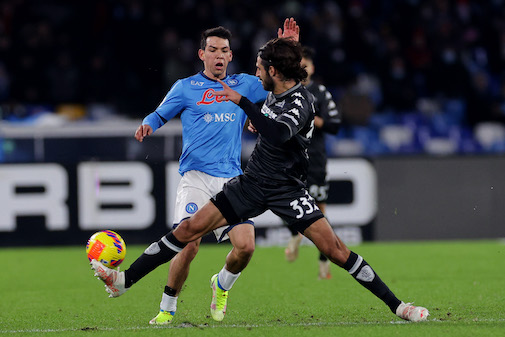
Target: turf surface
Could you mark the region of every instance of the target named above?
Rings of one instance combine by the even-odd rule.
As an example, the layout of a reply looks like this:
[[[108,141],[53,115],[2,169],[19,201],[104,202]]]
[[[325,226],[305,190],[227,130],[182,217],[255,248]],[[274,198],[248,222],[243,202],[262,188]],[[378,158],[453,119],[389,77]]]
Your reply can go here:
[[[332,280],[317,280],[317,252],[313,246],[302,246],[299,259],[293,263],[285,262],[282,247],[258,247],[250,264],[239,279],[230,293],[227,316],[223,322],[215,322],[209,317],[210,293],[209,278],[221,269],[231,245],[203,245],[192,266],[188,281],[180,297],[177,314],[171,326],[153,327],[147,323],[157,312],[166,277],[167,265],[159,268],[142,280],[123,296],[116,299],[108,298],[102,283],[92,276],[83,247],[25,248],[0,248],[1,273],[0,280],[0,335],[25,336],[177,336],[344,336],[501,336],[505,335],[505,241],[492,241],[476,241],[389,243],[370,243],[351,248],[366,259],[400,299],[427,307],[431,313],[428,323],[407,323],[395,317],[385,305],[357,283],[344,271],[332,265]],[[129,246],[123,267],[129,266],[145,247]]]

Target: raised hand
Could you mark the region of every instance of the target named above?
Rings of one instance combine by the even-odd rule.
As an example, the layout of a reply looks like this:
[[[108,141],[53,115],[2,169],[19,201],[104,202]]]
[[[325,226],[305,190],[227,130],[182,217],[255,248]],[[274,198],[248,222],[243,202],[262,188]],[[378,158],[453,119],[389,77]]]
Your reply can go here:
[[[291,38],[295,40],[297,42],[299,42],[299,36],[300,28],[297,24],[294,18],[290,18],[290,19],[286,18],[284,22],[284,30],[281,28],[278,29],[278,38]]]

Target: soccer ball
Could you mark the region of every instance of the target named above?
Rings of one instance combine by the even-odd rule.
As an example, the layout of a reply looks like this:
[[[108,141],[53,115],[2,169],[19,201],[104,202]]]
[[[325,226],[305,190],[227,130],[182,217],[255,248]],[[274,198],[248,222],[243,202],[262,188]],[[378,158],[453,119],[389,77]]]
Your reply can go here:
[[[114,268],[120,265],[124,260],[126,253],[126,244],[120,235],[113,231],[109,230],[105,230],[93,234],[87,242],[86,247],[86,251],[89,261],[94,259],[100,262],[104,265],[110,268]]]

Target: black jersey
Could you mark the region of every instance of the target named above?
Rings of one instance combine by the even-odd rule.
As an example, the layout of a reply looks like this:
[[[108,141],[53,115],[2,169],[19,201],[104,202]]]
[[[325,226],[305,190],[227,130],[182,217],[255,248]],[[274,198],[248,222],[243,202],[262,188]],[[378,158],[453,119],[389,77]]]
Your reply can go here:
[[[305,186],[308,167],[308,155],[307,151],[314,128],[313,118],[315,113],[314,106],[314,96],[304,87],[299,83],[280,95],[269,94],[261,109],[261,113],[268,118],[261,116],[259,120],[249,113],[247,108],[240,103],[258,130],[259,134],[255,148],[251,155],[244,173],[259,180],[270,184],[295,185]],[[257,123],[263,124],[267,122],[262,132]]]
[[[324,122],[322,128],[315,128],[308,151],[309,157],[309,177],[313,175],[325,177],[326,175],[326,169],[327,159],[325,143],[325,133],[336,134],[338,131],[341,124],[341,115],[332,97],[331,93],[327,90],[325,86],[310,82],[306,87],[310,93],[314,94],[315,100],[315,115],[321,117]]]

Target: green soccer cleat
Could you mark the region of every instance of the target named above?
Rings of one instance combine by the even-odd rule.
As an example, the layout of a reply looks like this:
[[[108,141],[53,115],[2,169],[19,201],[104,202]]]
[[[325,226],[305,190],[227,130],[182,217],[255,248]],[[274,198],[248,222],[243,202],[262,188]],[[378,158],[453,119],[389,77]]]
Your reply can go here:
[[[173,318],[175,314],[176,313],[172,311],[168,311],[160,310],[160,311],[157,316],[150,320],[148,324],[155,325],[166,325],[171,323]]]
[[[211,315],[214,320],[219,321],[223,321],[226,311],[228,295],[228,291],[222,290],[218,285],[218,274],[216,274],[211,277],[210,286],[212,290],[212,301],[210,307]]]

